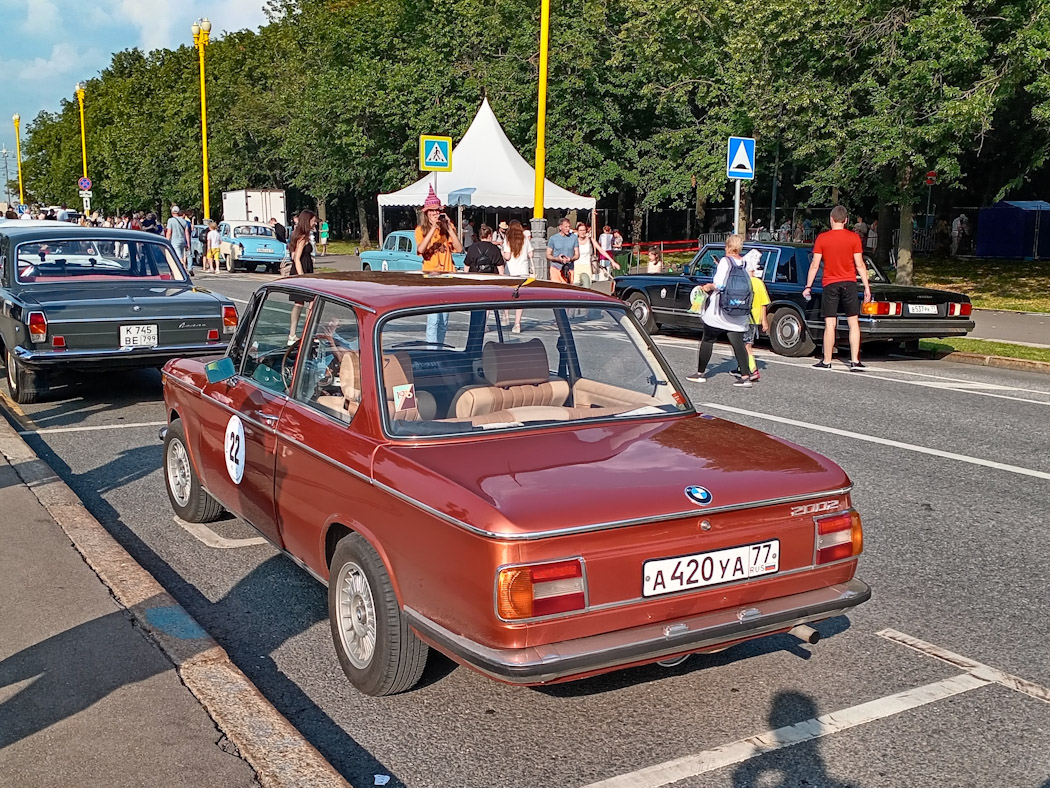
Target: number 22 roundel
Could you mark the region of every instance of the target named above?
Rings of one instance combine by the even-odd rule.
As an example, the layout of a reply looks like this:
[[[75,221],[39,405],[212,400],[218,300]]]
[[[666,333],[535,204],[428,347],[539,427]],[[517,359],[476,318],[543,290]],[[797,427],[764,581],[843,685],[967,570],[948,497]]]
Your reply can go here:
[[[239,485],[243,477],[245,462],[244,429],[241,420],[237,415],[232,415],[226,427],[224,441],[224,454],[227,470],[234,483]]]

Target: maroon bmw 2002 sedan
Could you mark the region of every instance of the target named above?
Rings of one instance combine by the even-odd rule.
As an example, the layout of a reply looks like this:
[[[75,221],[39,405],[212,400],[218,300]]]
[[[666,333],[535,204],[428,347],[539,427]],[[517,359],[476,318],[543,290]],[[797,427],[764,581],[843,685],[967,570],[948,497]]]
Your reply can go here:
[[[660,352],[621,301],[569,286],[495,277],[366,273],[288,278],[258,290],[221,361],[175,360],[165,367],[164,467],[168,494],[178,516],[197,523],[217,518],[224,509],[242,518],[328,587],[330,619],[336,651],[349,680],[363,693],[379,695],[407,690],[419,680],[430,647],[493,678],[519,684],[544,684],[720,649],[744,640],[789,630],[812,635],[804,625],[840,614],[870,598],[870,588],[854,576],[863,541],[860,517],[851,504],[849,477],[833,462],[789,442],[696,411]]]

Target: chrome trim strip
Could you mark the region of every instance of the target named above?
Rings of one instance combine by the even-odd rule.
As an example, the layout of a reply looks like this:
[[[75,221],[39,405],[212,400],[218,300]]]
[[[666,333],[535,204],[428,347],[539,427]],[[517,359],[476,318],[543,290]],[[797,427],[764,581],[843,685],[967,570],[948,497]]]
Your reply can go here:
[[[214,343],[181,345],[161,345],[150,347],[139,347],[124,349],[92,349],[41,351],[33,351],[20,346],[13,347],[13,352],[19,359],[28,363],[47,361],[60,361],[64,359],[80,359],[115,360],[125,358],[147,358],[158,355],[176,354],[176,356],[188,353],[205,354],[221,354],[226,351],[227,343],[219,340]]]
[[[243,412],[221,402],[216,399],[202,390],[201,393],[202,398],[210,401],[225,411],[238,416],[241,419],[249,424],[258,428],[271,435],[276,435],[277,431],[273,426],[264,424],[261,422],[246,416]]]
[[[293,445],[311,455],[334,466],[339,469],[347,472],[359,479],[371,485],[377,484],[369,476],[328,456],[317,450],[279,431],[275,434],[281,439]],[[343,426],[347,426],[345,422],[336,422]]]
[[[199,395],[202,391],[202,389],[176,376],[170,374],[162,370],[162,382],[169,381],[174,384],[178,385],[186,390]]]
[[[643,661],[652,661],[671,656],[721,646],[736,640],[753,638],[790,628],[798,624],[826,619],[843,613],[869,599],[872,593],[867,584],[855,578],[845,583],[769,600],[732,607],[670,621],[663,621],[591,636],[517,649],[492,648],[451,631],[409,606],[402,607],[411,626],[450,654],[488,675],[514,684],[539,684]],[[747,615],[752,608],[758,612]]]
[[[222,314],[211,313],[204,315],[188,315],[160,316],[148,315],[106,318],[54,318],[48,317],[48,324],[87,323],[105,323],[116,322],[128,324],[139,324],[151,322],[182,320],[198,320],[209,319],[222,321]]]
[[[851,491],[852,485],[833,490],[720,506],[652,516],[526,533],[511,533],[491,531],[463,522],[374,479],[375,486],[432,515],[480,536],[505,541],[532,541],[547,538],[608,530],[726,512],[737,511],[796,502],[831,495],[846,494]]]

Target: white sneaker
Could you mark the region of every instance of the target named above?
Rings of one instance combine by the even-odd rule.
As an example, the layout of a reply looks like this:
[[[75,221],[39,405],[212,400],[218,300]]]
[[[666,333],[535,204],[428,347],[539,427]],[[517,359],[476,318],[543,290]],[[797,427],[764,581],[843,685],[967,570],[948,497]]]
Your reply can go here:
[[[695,373],[686,377],[686,381],[697,383],[703,383],[707,382],[706,376],[700,373]]]

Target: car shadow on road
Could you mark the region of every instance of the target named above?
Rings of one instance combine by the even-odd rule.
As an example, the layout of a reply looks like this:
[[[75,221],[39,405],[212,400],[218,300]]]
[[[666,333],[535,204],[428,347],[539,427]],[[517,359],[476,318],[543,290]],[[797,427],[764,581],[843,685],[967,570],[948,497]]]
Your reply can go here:
[[[819,714],[816,703],[808,694],[784,690],[774,697],[768,718],[770,730],[757,745],[776,748],[744,761],[733,770],[732,785],[736,788],[807,786],[815,788],[858,788],[857,784],[844,782],[829,775],[820,750],[821,738],[809,738],[819,726],[815,721]]]
[[[111,476],[126,476],[124,483],[132,480],[121,467],[111,468],[116,462],[128,462],[125,456],[78,476],[55,454],[48,452],[40,456],[74,489],[91,513],[140,565],[147,569],[170,594],[221,644],[232,660],[269,700],[352,785],[371,784],[374,774],[391,774],[390,788],[404,787],[390,769],[359,744],[278,666],[271,654],[316,624],[328,619],[326,591],[318,582],[281,555],[274,555],[253,568],[214,603],[144,542],[101,495]],[[161,467],[161,446],[133,449],[124,455],[135,456],[139,478]],[[329,652],[333,670],[340,670],[333,653]]]
[[[805,646],[794,636],[784,633],[744,642],[717,653],[693,655],[683,662],[670,667],[653,664],[613,672],[578,681],[534,688],[536,691],[556,697],[577,697],[595,695],[621,690],[625,687],[659,681],[719,667],[763,655],[786,651],[806,661],[812,657],[811,649],[819,649],[821,645]],[[827,639],[847,630],[851,626],[848,616],[841,615],[810,625],[820,633],[822,639]]]
[[[40,429],[78,426],[87,418],[113,411],[118,411],[132,404],[162,402],[163,398],[159,371],[152,370],[121,370],[104,373],[97,372],[54,378],[48,393],[39,406],[31,406],[28,414],[34,425]]]

